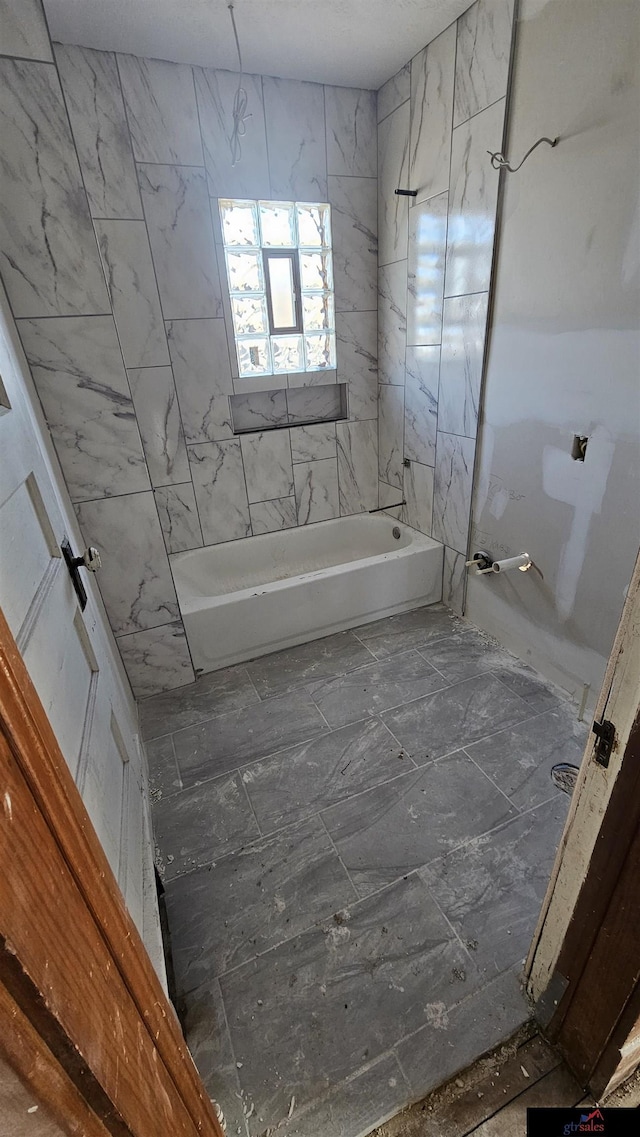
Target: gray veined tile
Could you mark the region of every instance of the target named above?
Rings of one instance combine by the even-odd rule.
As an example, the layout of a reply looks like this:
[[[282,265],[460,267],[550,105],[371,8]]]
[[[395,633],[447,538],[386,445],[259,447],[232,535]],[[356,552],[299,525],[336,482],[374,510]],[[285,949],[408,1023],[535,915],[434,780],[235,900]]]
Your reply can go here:
[[[408,188],[409,164],[409,137],[410,119],[409,104],[405,103],[381,122],[378,131],[378,218],[379,266],[406,259],[408,232],[408,198],[394,194],[397,188]]]
[[[290,436],[292,457],[293,462],[307,462],[336,456],[336,429],[333,423],[318,423],[301,426],[292,427],[289,432]]]
[[[93,217],[141,219],[143,215],[115,54],[76,46],[56,44],[55,55],[91,212]]]
[[[411,650],[382,661],[369,663],[338,678],[329,678],[309,684],[308,691],[331,728],[337,728],[413,700],[445,686],[447,682],[418,652]],[[398,774],[404,772],[403,766],[394,763],[390,774]],[[394,745],[393,754],[398,759],[398,747]]]
[[[287,496],[250,504],[250,513],[253,536],[271,532],[283,530],[297,525],[297,510],[295,497]]]
[[[190,471],[172,370],[170,366],[162,367],[145,367],[127,371],[151,481],[154,487],[175,483],[184,483],[190,479]]]
[[[174,751],[173,742],[171,735],[167,735],[163,737],[145,742],[144,746],[147,756],[149,776],[149,787],[152,801],[156,801],[165,796],[176,793],[182,786]]]
[[[559,708],[566,708],[568,704],[566,695],[553,685],[545,682],[535,670],[514,657],[510,657],[510,666],[496,669],[496,673],[502,682],[525,701],[534,714]]]
[[[575,711],[568,704],[534,717],[521,724],[468,747],[468,753],[510,798],[518,809],[525,810],[549,800],[557,792],[551,780],[551,769],[554,764],[564,762],[580,765],[588,736],[588,726],[576,720]]]
[[[433,536],[444,544],[462,553],[466,552],[470,517],[475,448],[475,440],[467,438],[438,432],[436,456],[433,513]]]
[[[148,697],[162,691],[174,689],[193,682],[195,678],[183,625],[180,621],[118,637],[118,647],[136,699]]]
[[[18,321],[18,328],[56,448],[71,498],[75,501],[135,492],[149,488],[149,481],[133,405],[113,320],[111,315]]]
[[[468,626],[464,632],[453,635],[421,649],[424,656],[450,683],[456,683],[476,675],[509,665],[512,657],[497,641]]]
[[[378,452],[377,424],[375,419],[355,422],[340,422],[336,426],[340,512],[343,515],[367,511],[377,507],[378,483]]]
[[[349,1137],[370,1132],[373,1127],[394,1116],[408,1103],[408,1088],[394,1054],[386,1054],[364,1068],[359,1069],[343,1081],[330,1087],[326,1094],[314,1100],[309,1107],[302,1112],[294,1111],[291,1117],[279,1125],[279,1137],[311,1137],[322,1134],[329,1134],[333,1137]]]
[[[410,99],[410,61],[385,83],[377,92],[377,118],[379,122],[403,103]]]
[[[245,1137],[247,1133],[245,1114],[246,1107],[240,1091],[239,1072],[236,1065],[227,1025],[225,1012],[218,981],[216,980],[201,986],[186,999],[182,1021],[185,1037],[191,1054],[210,1097],[220,1105],[224,1114],[228,1133]]]
[[[335,383],[330,383],[299,387],[287,390],[286,397],[288,420],[291,425],[300,422],[312,422],[316,420],[332,420],[343,416],[343,389]]]
[[[326,138],[327,142],[327,171],[329,175],[345,175],[375,179],[377,175],[376,162],[377,136],[376,113],[376,95],[373,91],[325,85]]]
[[[453,131],[448,220],[445,286],[445,296],[464,295],[488,290],[490,282],[499,178],[498,171],[491,166],[488,153],[502,150],[505,99],[502,99]]]
[[[478,0],[458,20],[455,80],[454,127],[506,95],[511,45],[514,0]]]
[[[447,1009],[472,990],[476,981],[472,965],[419,879],[415,876],[357,904],[319,928],[312,929],[222,978],[221,984],[236,1058],[241,1063],[240,1076],[244,1091],[256,1107],[257,1120],[251,1131],[255,1134],[286,1119],[292,1095],[299,1109],[388,1050],[395,1043],[424,1024],[432,1003],[442,1001]],[[257,1031],[261,1038],[261,1061],[252,1061]],[[292,1046],[292,1021],[296,1035]]]
[[[145,223],[141,220],[95,220],[95,227],[108,285],[116,325],[126,367],[162,366],[170,362],[159,298]]]
[[[207,868],[194,871],[169,883],[165,891],[177,985],[181,993],[187,992],[278,944],[283,938],[284,911],[288,912],[287,937],[293,936],[355,899],[354,891],[320,820],[312,818],[270,836],[259,839],[245,846],[238,855],[219,858]]]
[[[431,765],[425,770],[414,771],[324,811],[322,816],[340,856],[361,896],[366,895],[410,873],[473,837],[486,832],[514,816],[515,810],[487,777],[461,752]]]
[[[377,353],[377,312],[338,313],[336,317],[336,335],[340,382],[347,383],[349,419],[354,420],[374,419],[377,415],[377,398],[378,376]]]
[[[426,346],[441,343],[447,226],[448,193],[442,193],[409,209],[409,243],[407,289],[407,344]]]
[[[378,487],[379,507],[384,507],[389,516],[402,520],[402,495],[396,487],[390,486],[379,479]]]
[[[487,315],[488,293],[480,293],[472,296],[451,297],[445,300],[444,306],[438,423],[439,429],[445,432],[475,438],[477,430]]]
[[[165,883],[237,850],[261,835],[242,784],[240,772],[216,778],[156,801],[153,808],[153,829]]]
[[[439,392],[440,346],[428,346],[426,347],[407,347],[405,360],[404,425],[404,458],[430,466],[435,465],[437,427],[439,412]]]
[[[192,482],[165,486],[155,489],[156,505],[168,553],[177,553],[203,546],[203,539]]]
[[[86,542],[97,547],[102,559],[98,582],[113,631],[120,635],[165,625],[179,619],[178,604],[153,496],[150,491],[80,503],[76,508],[81,529]]]
[[[220,441],[232,437],[232,428],[229,397],[233,389],[227,341],[223,318],[215,319],[174,320],[167,323],[168,344],[180,406],[186,441],[190,443]]]
[[[233,424],[236,430],[260,430],[264,428],[288,424],[287,395],[286,388],[279,389],[251,392],[240,394],[234,394],[231,401]]]
[[[383,720],[416,762],[421,765],[526,719],[532,715],[525,702],[508,689],[492,674],[480,674],[402,707],[383,713]]]
[[[241,439],[242,456],[249,503],[269,500],[279,497],[288,497],[293,495],[294,489],[291,450],[288,431],[268,431],[243,435]]]
[[[378,344],[378,366],[379,382],[403,385],[405,380],[406,321],[407,301],[407,261],[400,261],[380,268],[379,275]]]
[[[0,54],[10,56],[48,61],[52,60],[51,46],[41,0],[22,0],[18,3],[13,0],[0,0]]]
[[[194,75],[205,161],[211,197],[256,198],[268,200],[271,196],[269,180],[261,75],[243,75],[243,84],[248,100],[247,110],[251,117],[245,123],[246,133],[241,142],[242,150],[241,159],[234,167],[229,140],[232,129],[232,109],[238,85],[238,75],[234,72],[195,67]]]
[[[228,771],[319,734],[327,729],[324,721],[307,693],[302,691],[294,691],[220,716],[213,720],[181,730],[173,736],[179,768],[185,785],[190,785]]]
[[[554,800],[516,818],[496,832],[482,835],[423,870],[420,874],[462,940],[474,943],[474,961],[490,976],[523,962],[529,947],[546,889],[566,815],[568,798],[559,794]]]
[[[380,384],[379,389],[378,416],[378,470],[379,478],[401,490],[403,485],[404,407],[404,387],[388,384]]]
[[[198,444],[188,448],[189,460],[202,531],[205,544],[215,544],[252,535],[240,442],[237,438],[227,441]]]
[[[252,661],[247,664],[247,670],[260,696],[266,698],[292,689],[320,678],[341,675],[370,661],[372,656],[352,632],[348,630],[292,647]]]
[[[223,316],[222,295],[214,245],[205,170],[165,165],[142,164],[138,166],[141,194],[164,315],[167,320],[219,317]]]
[[[462,625],[442,604],[421,607],[373,622],[357,629],[357,635],[377,658],[384,658],[414,648],[418,648],[433,639],[449,636]]]
[[[234,666],[199,677],[195,683],[174,693],[162,694],[141,702],[139,710],[142,734],[145,739],[153,739],[207,721],[212,718],[259,702],[259,698],[244,666]]]
[[[324,96],[323,88],[320,84],[270,77],[263,77],[263,89],[269,159],[271,194],[273,199],[327,201]]]
[[[337,372],[334,368],[312,372],[307,372],[289,373],[287,376],[287,385],[290,390],[306,387],[317,386],[317,385],[324,386],[337,383]],[[244,382],[243,379],[238,382]],[[256,378],[255,382],[259,382]]]
[[[375,178],[362,178],[347,176],[330,176],[328,180],[328,196],[332,209],[332,233],[335,304],[336,312],[376,310],[377,302],[377,279],[378,257],[377,224],[377,191]]]
[[[412,460],[409,468],[404,469],[404,496],[405,502],[403,518],[405,523],[423,533],[430,536],[433,529],[433,508],[434,474],[433,468]]]
[[[418,202],[448,190],[456,45],[456,26],[454,22],[411,60],[411,138],[409,172],[411,188],[418,190]]]
[[[146,59],[127,54],[118,54],[117,58],[134,155],[138,162],[184,165],[203,165],[203,159],[192,69],[188,66],[159,59]]]
[[[309,524],[339,516],[340,510],[338,491],[338,464],[336,458],[297,463],[293,467],[296,502],[298,514],[298,524]]]
[[[263,833],[273,831],[290,822],[298,821],[342,800],[396,776],[406,768],[407,762],[398,761],[398,746],[391,734],[377,719],[349,725],[255,763],[242,770],[242,778]],[[323,686],[336,686],[344,681],[329,680]],[[348,680],[360,673],[349,673]]]
[[[0,122],[4,156],[0,189],[0,260],[3,278],[15,317],[64,316],[110,312],[106,285],[56,68],[51,64],[1,58],[0,63]]]
[[[465,581],[467,569],[465,563],[465,555],[445,546],[444,553],[443,594],[443,602],[459,615],[463,615],[464,605]]]

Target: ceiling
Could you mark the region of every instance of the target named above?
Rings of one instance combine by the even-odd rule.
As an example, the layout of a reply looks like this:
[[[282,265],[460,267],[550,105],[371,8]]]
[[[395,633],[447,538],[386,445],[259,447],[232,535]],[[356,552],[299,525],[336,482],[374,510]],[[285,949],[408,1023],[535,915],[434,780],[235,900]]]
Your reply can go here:
[[[472,0],[233,0],[245,71],[375,90],[464,11]],[[67,43],[237,71],[237,57],[227,0],[44,0],[53,39]]]

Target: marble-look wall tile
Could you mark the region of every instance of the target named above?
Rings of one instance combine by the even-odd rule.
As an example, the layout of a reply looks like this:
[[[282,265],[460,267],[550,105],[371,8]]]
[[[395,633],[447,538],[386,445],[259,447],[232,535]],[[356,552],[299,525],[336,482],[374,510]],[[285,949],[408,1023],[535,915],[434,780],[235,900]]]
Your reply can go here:
[[[84,502],[75,508],[86,544],[98,547],[102,560],[98,582],[112,629],[117,636],[156,627],[179,619],[178,605],[153,494],[148,492]]]
[[[506,95],[511,45],[514,0],[477,0],[457,21],[457,49],[455,77],[454,127]]]
[[[267,501],[258,502],[250,505],[250,512],[253,536],[286,529],[297,525],[297,511],[295,497],[291,496]]]
[[[340,381],[347,385],[348,397],[348,413],[351,421],[377,418],[377,398],[378,376],[377,351],[377,312],[340,313],[336,319],[336,334]]]
[[[243,435],[241,439],[241,444],[248,499],[252,503],[292,496],[294,491],[291,450],[288,431],[272,431]]]
[[[382,267],[379,271],[378,349],[378,370],[380,383],[404,384],[406,333],[407,278],[407,261],[401,261]]]
[[[337,382],[337,370],[325,370],[316,372],[290,373],[287,377],[287,384],[290,389],[294,389],[302,387],[324,385]],[[245,379],[240,381],[244,383]]]
[[[399,520],[403,519],[403,506],[395,504],[402,502],[403,497],[403,493],[399,491],[397,487],[391,486],[380,479],[378,489],[378,505],[385,508],[389,515]]]
[[[222,319],[170,320],[166,325],[169,349],[181,412],[185,437],[188,443],[223,440],[233,435],[229,398],[233,388],[225,327]]]
[[[206,545],[238,539],[251,535],[251,526],[240,443],[238,438],[226,441],[198,444],[188,448],[192,477],[204,541]]]
[[[378,129],[378,222],[379,266],[406,259],[407,253],[408,198],[395,195],[396,188],[409,188],[409,137],[410,117],[408,101],[382,121]]]
[[[290,424],[309,422],[333,419],[344,417],[345,411],[344,406],[345,398],[343,384],[328,384],[287,390],[286,395],[288,414],[288,420]]]
[[[278,389],[241,394],[234,394],[231,399],[231,404],[233,423],[235,431],[256,430],[288,424],[287,396],[286,389]]]
[[[291,427],[290,436],[292,460],[294,463],[305,462],[336,457],[336,428],[334,423],[317,423],[304,426]]]
[[[468,294],[488,290],[490,282],[499,178],[499,173],[492,168],[488,152],[501,151],[505,103],[503,98],[453,131],[445,284],[445,296]]]
[[[96,220],[94,224],[104,265],[116,325],[126,367],[160,366],[169,363],[169,354],[145,222],[141,220]]]
[[[214,246],[205,170],[165,165],[142,164],[138,166],[141,193],[164,315],[167,320],[223,316],[222,295]]]
[[[338,470],[340,515],[346,515],[366,511],[377,507],[378,486],[377,427],[375,420],[337,423],[336,432],[338,455]]]
[[[186,165],[204,165],[193,78],[191,67],[159,59],[149,59],[120,53],[117,58],[134,156],[137,162]]]
[[[376,178],[376,95],[373,91],[325,85],[326,140],[327,144],[327,171],[329,175],[346,175]]]
[[[434,489],[434,471],[432,467],[416,462],[411,462],[410,467],[404,469],[404,497],[406,503],[404,507],[404,519],[405,523],[427,535],[432,535],[432,524]]]
[[[177,396],[171,366],[159,367],[147,367],[129,370],[128,376],[151,482],[153,487],[189,481],[190,473]]]
[[[53,64],[0,59],[0,128],[4,156],[0,172],[0,268],[15,317],[30,317],[109,313],[110,308],[107,290],[58,77]]]
[[[112,316],[97,316],[18,321],[18,328],[71,497],[74,501],[136,492],[150,487],[132,401]]]
[[[271,195],[269,180],[262,86],[262,77],[258,75],[243,75],[243,86],[247,93],[249,118],[246,123],[246,134],[241,141],[242,151],[241,160],[233,167],[229,140],[233,126],[232,110],[238,84],[238,75],[234,72],[201,68],[193,68],[206,167],[211,197],[257,198],[269,199]]]
[[[378,437],[378,470],[380,479],[391,485],[402,488],[403,480],[404,408],[404,388],[400,386],[381,384],[379,388]]]
[[[405,407],[404,457],[429,466],[435,466],[436,436],[438,420],[438,392],[440,361],[440,346],[430,346],[428,347],[407,347],[406,356]]]
[[[444,551],[443,592],[442,600],[445,605],[458,615],[464,615],[464,605],[466,578],[465,554],[456,551],[445,546]]]
[[[0,0],[0,55],[45,61],[52,61],[52,52],[41,0]]]
[[[433,535],[435,539],[461,553],[466,553],[470,513],[475,447],[475,440],[438,432],[437,442],[433,510]]]
[[[407,282],[407,344],[412,345],[433,345],[441,342],[447,229],[448,192],[444,192],[409,209],[408,277]]]
[[[269,161],[271,193],[272,199],[323,201],[327,200],[324,89],[318,84],[264,76],[263,87]]]
[[[180,621],[155,628],[119,637],[118,646],[135,698],[141,699],[163,691],[177,688],[196,681],[183,625]]]
[[[377,191],[375,178],[344,177],[330,176],[328,180],[328,198],[332,208],[332,231],[335,304],[336,312],[375,310],[377,303],[377,277],[378,255],[377,228]]]
[[[377,91],[377,119],[379,123],[402,104],[410,98],[410,63],[407,63]]]
[[[451,434],[463,435],[474,438],[477,432],[479,406],[488,304],[488,293],[480,293],[475,295],[452,297],[445,301],[444,312],[438,416],[438,426],[441,431]]]
[[[337,460],[333,458],[295,464],[293,468],[298,519],[299,526],[337,517],[340,513],[338,490],[338,475]]]
[[[143,214],[116,61],[115,54],[80,47],[56,44],[55,55],[91,212],[95,218],[141,219]]]
[[[411,60],[411,135],[409,177],[411,188],[418,190],[418,202],[448,190],[451,141],[454,72],[456,53],[456,27],[455,22]]]
[[[168,553],[176,553],[203,546],[203,540],[193,486],[190,481],[184,484],[165,486],[155,490],[155,498],[163,534]]]

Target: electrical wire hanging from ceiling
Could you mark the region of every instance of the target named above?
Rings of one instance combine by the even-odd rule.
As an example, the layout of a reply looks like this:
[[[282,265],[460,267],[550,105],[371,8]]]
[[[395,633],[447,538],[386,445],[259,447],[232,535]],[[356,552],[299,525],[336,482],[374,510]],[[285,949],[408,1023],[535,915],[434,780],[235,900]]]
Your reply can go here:
[[[232,117],[233,125],[229,140],[233,168],[238,164],[242,155],[242,141],[246,133],[246,120],[252,116],[247,112],[248,102],[248,97],[243,84],[243,71],[242,58],[234,11],[234,5],[232,1],[228,5],[237,49],[239,68],[239,79],[232,109]]]

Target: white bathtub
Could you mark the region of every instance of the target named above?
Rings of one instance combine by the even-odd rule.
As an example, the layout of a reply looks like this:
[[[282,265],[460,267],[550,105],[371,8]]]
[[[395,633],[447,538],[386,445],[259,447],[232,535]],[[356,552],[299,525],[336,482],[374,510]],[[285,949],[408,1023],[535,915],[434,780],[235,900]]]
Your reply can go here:
[[[180,608],[195,669],[207,672],[405,610],[439,601],[442,594],[443,546],[384,514],[360,514],[171,555],[171,560]]]

